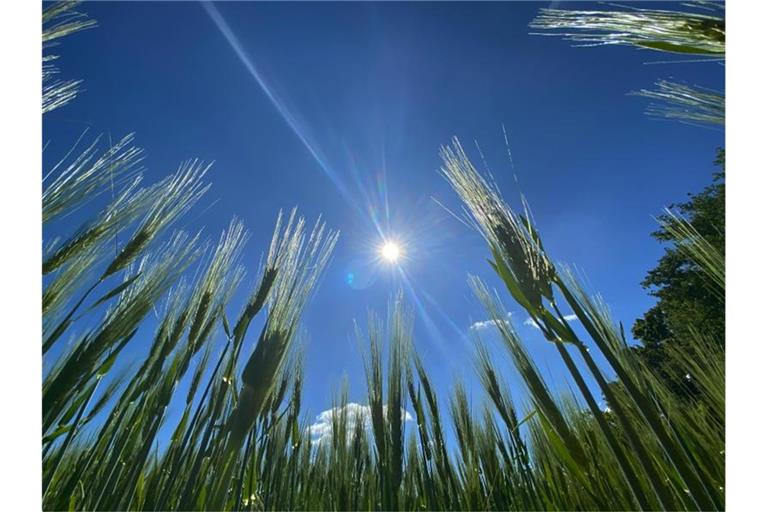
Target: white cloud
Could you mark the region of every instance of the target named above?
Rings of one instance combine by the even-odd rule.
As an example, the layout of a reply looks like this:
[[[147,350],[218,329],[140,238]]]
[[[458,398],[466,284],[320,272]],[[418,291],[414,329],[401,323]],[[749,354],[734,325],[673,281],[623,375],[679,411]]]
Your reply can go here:
[[[533,319],[534,318],[528,317],[523,323],[527,326],[537,329],[539,329],[539,327]],[[577,315],[573,314],[568,314],[570,315],[566,315],[562,318],[564,318],[566,322],[572,322],[577,320],[578,319]]]
[[[488,329],[492,327],[496,327],[502,323],[510,326],[509,318],[513,315],[510,311],[507,314],[507,319],[501,320],[490,319],[482,321],[477,321],[471,324],[470,330],[475,331],[483,331]]]
[[[342,407],[337,407],[323,411],[315,417],[315,422],[308,427],[312,444],[317,444],[331,439],[333,426],[333,418],[346,411],[347,419],[347,431],[349,436],[351,436],[355,426],[358,417],[360,417],[367,431],[371,429],[371,417],[370,406],[351,402]],[[404,421],[408,422],[413,421],[412,415],[407,411],[403,409],[402,414]],[[386,414],[387,405],[384,405],[384,413]]]

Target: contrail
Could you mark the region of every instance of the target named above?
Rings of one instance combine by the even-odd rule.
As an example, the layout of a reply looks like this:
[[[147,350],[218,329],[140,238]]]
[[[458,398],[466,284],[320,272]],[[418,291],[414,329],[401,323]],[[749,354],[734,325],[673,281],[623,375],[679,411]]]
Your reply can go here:
[[[202,5],[206,12],[225,38],[239,59],[277,110],[278,112],[312,156],[325,174],[331,181],[345,200],[350,204],[354,204],[350,192],[336,173],[331,167],[319,150],[305,134],[298,119],[287,107],[276,92],[272,90],[267,82],[251,60],[238,39],[213,3],[203,1]]]

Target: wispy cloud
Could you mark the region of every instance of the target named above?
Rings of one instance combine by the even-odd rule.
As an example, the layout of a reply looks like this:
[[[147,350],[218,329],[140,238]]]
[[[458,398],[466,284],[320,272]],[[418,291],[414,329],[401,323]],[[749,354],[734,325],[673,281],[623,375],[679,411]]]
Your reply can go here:
[[[480,332],[496,326],[500,324],[504,324],[510,326],[510,319],[512,315],[511,311],[507,313],[507,318],[503,320],[490,319],[482,321],[476,321],[470,325],[470,330]]]
[[[534,320],[530,317],[529,317],[523,323],[527,326],[537,329],[539,329],[539,327]],[[569,314],[564,316],[565,321],[570,322],[576,321],[578,319],[577,315],[573,314]]]
[[[370,406],[351,402],[342,407],[337,407],[326,410],[317,415],[313,423],[308,428],[311,438],[311,443],[316,444],[328,441],[331,439],[333,427],[333,419],[346,412],[347,431],[350,436],[354,429],[358,417],[360,417],[366,430],[371,430],[371,415]],[[414,421],[412,415],[407,411],[403,409],[402,416],[406,422]],[[387,405],[384,405],[384,413],[386,414]]]

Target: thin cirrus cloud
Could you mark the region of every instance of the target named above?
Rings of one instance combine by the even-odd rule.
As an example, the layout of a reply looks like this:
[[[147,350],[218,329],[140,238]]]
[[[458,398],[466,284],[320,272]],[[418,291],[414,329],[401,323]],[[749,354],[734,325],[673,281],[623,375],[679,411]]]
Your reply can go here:
[[[362,418],[363,424],[366,430],[371,430],[371,415],[370,406],[351,402],[342,407],[336,407],[323,411],[317,415],[314,422],[308,428],[309,433],[313,444],[330,441],[333,429],[333,419],[344,412],[346,412],[347,433],[350,438],[355,428],[357,416]],[[405,422],[409,422],[413,421],[412,415],[407,411],[403,409],[402,416]],[[384,414],[386,415],[387,407],[385,404],[384,409]]]

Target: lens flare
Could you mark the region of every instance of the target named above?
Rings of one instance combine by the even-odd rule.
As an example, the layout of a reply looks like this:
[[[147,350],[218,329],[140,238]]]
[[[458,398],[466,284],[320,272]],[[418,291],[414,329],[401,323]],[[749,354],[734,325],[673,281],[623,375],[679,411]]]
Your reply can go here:
[[[391,241],[387,241],[382,244],[379,252],[383,260],[390,263],[395,263],[401,258],[402,252],[401,247],[395,242]]]

